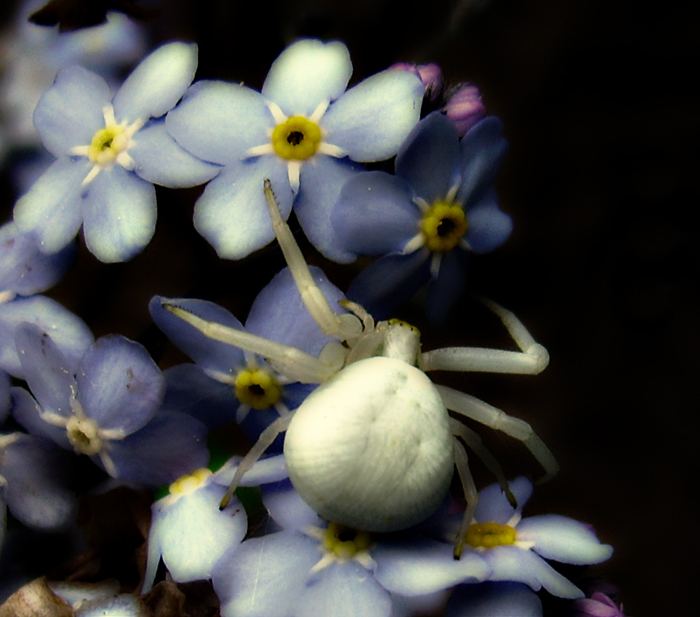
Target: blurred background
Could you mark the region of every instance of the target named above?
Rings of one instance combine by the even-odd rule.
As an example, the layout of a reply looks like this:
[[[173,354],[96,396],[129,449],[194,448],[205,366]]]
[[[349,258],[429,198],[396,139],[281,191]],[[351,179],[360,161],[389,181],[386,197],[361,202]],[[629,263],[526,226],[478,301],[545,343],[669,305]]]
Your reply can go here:
[[[556,512],[593,524],[602,541],[615,545],[614,558],[591,571],[619,587],[628,616],[688,615],[700,548],[700,518],[692,501],[697,492],[698,412],[697,392],[700,342],[697,214],[699,204],[700,122],[696,85],[699,62],[700,5],[693,2],[640,3],[628,0],[362,0],[342,4],[331,0],[270,0],[266,2],[171,0],[132,3],[92,1],[94,7],[145,7],[145,48],[176,38],[199,43],[199,78],[229,79],[259,89],[271,63],[287,43],[305,35],[346,42],[355,68],[352,84],[398,61],[439,63],[448,82],[470,82],[479,86],[488,112],[502,117],[511,147],[497,184],[501,205],[515,220],[513,237],[496,252],[471,259],[468,291],[442,330],[430,329],[414,305],[401,315],[422,327],[425,349],[448,345],[511,346],[499,323],[473,297],[480,293],[512,309],[551,352],[551,366],[538,377],[470,375],[447,379],[454,384],[531,423],[557,457],[562,469],[557,479],[538,488],[525,514]],[[78,260],[63,282],[48,293],[82,317],[98,336],[113,332],[146,342],[156,355],[173,353],[150,324],[147,303],[153,294],[214,299],[244,319],[250,302],[283,263],[274,245],[241,262],[222,262],[191,226],[192,206],[201,189],[178,191],[159,188],[159,219],[155,238],[143,253],[126,264],[102,265],[81,245]],[[19,191],[16,164],[29,158],[28,150],[6,143],[0,185],[2,221],[8,220]],[[18,2],[4,0],[0,6],[0,82],[8,76]],[[525,453],[506,437],[487,439],[511,475],[538,472]],[[352,268],[329,265],[298,236],[310,258],[343,290],[355,274]],[[66,0],[53,3],[66,15],[81,2]],[[11,124],[14,117],[3,107],[0,123]],[[480,482],[491,482],[476,466]]]

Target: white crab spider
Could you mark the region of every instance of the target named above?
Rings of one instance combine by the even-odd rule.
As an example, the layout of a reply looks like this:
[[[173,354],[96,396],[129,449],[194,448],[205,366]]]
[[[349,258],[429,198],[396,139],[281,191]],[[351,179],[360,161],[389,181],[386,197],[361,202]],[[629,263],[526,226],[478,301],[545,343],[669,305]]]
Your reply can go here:
[[[456,464],[468,505],[455,548],[455,557],[461,553],[464,534],[471,521],[478,497],[462,441],[478,454],[499,480],[512,501],[503,472],[476,434],[450,415],[447,409],[503,432],[523,442],[545,470],[544,480],[554,475],[559,467],[550,451],[528,424],[467,394],[432,382],[425,371],[440,370],[536,374],[548,365],[548,354],[512,313],[487,300],[487,305],[498,315],[521,351],[463,347],[446,348],[421,353],[418,330],[398,320],[375,322],[363,308],[349,301],[342,303],[351,313],[336,315],[313,278],[287,224],[282,220],[269,180],[263,185],[274,230],[304,303],[324,333],[338,340],[327,345],[318,358],[289,346],[205,320],[172,303],[164,306],[208,337],[263,356],[277,372],[294,381],[322,384],[295,411],[272,422],[242,461],[222,503],[224,508],[243,476],[280,433],[286,430],[284,453],[289,476],[297,492],[320,516],[345,526],[375,532],[397,531],[418,524],[433,513],[447,494]]]

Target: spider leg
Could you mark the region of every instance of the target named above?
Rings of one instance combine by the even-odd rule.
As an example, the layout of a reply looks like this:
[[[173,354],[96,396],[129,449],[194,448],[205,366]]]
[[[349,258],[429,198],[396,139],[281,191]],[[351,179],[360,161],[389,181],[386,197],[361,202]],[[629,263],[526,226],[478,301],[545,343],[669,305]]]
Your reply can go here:
[[[450,418],[450,424],[455,437],[462,440],[477,455],[496,478],[503,491],[512,507],[517,507],[517,501],[508,484],[502,469],[495,457],[491,453],[484,445],[479,435],[457,419]]]
[[[214,322],[208,321],[175,303],[169,303],[165,301],[163,307],[196,329],[209,338],[232,345],[264,357],[276,371],[295,381],[306,383],[322,383],[334,375],[337,371],[337,367],[321,360],[297,348],[274,341]]]
[[[219,510],[225,509],[234,493],[238,487],[244,475],[262,456],[267,449],[274,441],[280,433],[286,431],[294,414],[294,410],[284,416],[280,417],[263,430],[257,441],[246,455],[240,462],[228,488],[219,505]]]
[[[323,332],[340,340],[346,340],[358,336],[361,332],[361,323],[354,315],[344,314],[339,315],[332,310],[327,300],[314,280],[301,251],[287,223],[282,219],[270,180],[266,179],[263,184],[264,193],[267,201],[273,229],[288,266],[297,286],[303,302]]]
[[[469,347],[454,347],[438,349],[423,353],[421,357],[421,368],[425,371],[437,370],[529,374],[534,375],[540,373],[548,365],[549,357],[547,350],[535,340],[519,319],[511,312],[489,300],[483,299],[484,303],[498,316],[521,351],[514,351]]]
[[[467,394],[442,385],[435,385],[444,403],[448,409],[495,429],[499,430],[520,441],[524,444],[544,469],[545,475],[541,478],[541,482],[551,479],[558,471],[559,467],[554,457],[549,449],[533,430],[529,424],[502,411],[478,399]]]
[[[461,442],[455,438],[454,441],[455,463],[462,487],[467,506],[456,538],[453,556],[455,560],[460,560],[467,531],[473,519],[479,497],[478,492],[473,477],[469,468],[468,457],[466,450]]]

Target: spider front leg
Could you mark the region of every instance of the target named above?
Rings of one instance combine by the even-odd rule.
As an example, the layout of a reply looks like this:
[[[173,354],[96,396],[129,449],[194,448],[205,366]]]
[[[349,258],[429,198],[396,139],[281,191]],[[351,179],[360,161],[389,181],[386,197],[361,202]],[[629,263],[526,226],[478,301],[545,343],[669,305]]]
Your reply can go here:
[[[546,349],[536,341],[518,318],[511,312],[492,301],[484,299],[482,301],[498,316],[521,351],[513,351],[468,347],[454,347],[438,349],[423,353],[421,357],[421,367],[424,371],[439,370],[471,372],[485,372],[535,375],[545,369],[549,361],[549,355]]]
[[[296,284],[304,304],[323,332],[341,341],[345,341],[357,337],[362,331],[362,325],[357,316],[349,314],[338,314],[333,311],[327,300],[314,280],[302,253],[287,223],[282,219],[270,180],[266,179],[263,183],[263,187],[274,232]]]

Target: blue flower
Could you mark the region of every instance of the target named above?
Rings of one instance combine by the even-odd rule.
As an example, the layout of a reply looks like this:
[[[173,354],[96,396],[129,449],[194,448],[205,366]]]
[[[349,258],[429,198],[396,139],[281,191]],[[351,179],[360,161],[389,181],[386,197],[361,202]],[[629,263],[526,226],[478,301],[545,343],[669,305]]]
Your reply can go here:
[[[533,590],[538,591],[543,587],[553,595],[564,598],[579,598],[584,596],[583,592],[549,565],[544,559],[570,564],[583,565],[599,563],[608,559],[613,551],[611,546],[602,544],[587,525],[559,515],[542,515],[522,519],[522,508],[532,494],[532,484],[525,477],[520,477],[509,484],[518,504],[517,509],[511,506],[499,485],[494,484],[481,491],[474,517],[474,522],[467,530],[465,552],[475,552],[484,558],[492,569],[489,581],[514,581],[529,585]]]
[[[175,406],[184,407],[184,401],[190,401],[187,411],[212,427],[220,426],[235,419],[252,439],[257,439],[261,431],[277,418],[298,407],[315,386],[291,381],[275,371],[264,359],[235,347],[209,338],[164,308],[163,303],[171,303],[190,310],[199,317],[271,340],[295,347],[316,357],[332,338],[323,334],[304,305],[290,271],[286,267],[259,293],[250,310],[245,327],[225,309],[211,302],[199,300],[153,298],[150,308],[153,319],[172,341],[195,361],[196,366],[184,365],[171,369],[173,388],[169,394]],[[338,302],[345,296],[330,282],[319,268],[311,268],[313,276],[331,305],[340,308]]]
[[[238,547],[224,554],[215,567],[212,577],[214,588],[221,601],[222,617],[325,615],[332,606],[334,615],[346,617],[389,617],[396,597],[404,604],[406,597],[434,603],[442,598],[440,592],[458,583],[479,581],[488,577],[489,569],[477,554],[466,555],[459,561],[453,560],[453,545],[422,537],[410,531],[382,536],[348,528],[321,520],[301,499],[289,483],[283,482],[267,493],[263,486],[263,500],[273,519],[286,528],[282,531],[246,540]]]
[[[66,357],[48,334],[33,324],[24,324],[17,328],[16,342],[25,378],[36,400],[23,388],[13,388],[13,416],[31,433],[53,440],[61,446],[89,456],[113,477],[143,484],[164,484],[207,463],[208,455],[204,443],[206,428],[188,414],[159,411],[164,392],[165,382],[163,375],[142,346],[119,335],[111,335],[98,339],[77,362]]]
[[[499,168],[508,144],[501,134],[502,124],[496,117],[489,117],[476,124],[460,142],[455,125],[438,111],[421,120],[396,155],[396,176],[380,172],[367,172],[350,179],[343,187],[331,216],[334,230],[346,250],[365,255],[383,255],[359,275],[348,289],[348,297],[362,305],[379,319],[384,319],[428,282],[427,312],[432,321],[441,323],[464,288],[468,252],[483,253],[493,250],[508,238],[512,225],[510,217],[499,210],[491,185]]]
[[[179,147],[167,133],[162,116],[175,105],[191,82],[196,68],[196,46],[182,43],[170,43],[159,48],[142,61],[112,98],[108,84],[101,77],[77,65],[60,70],[53,85],[41,98],[34,115],[35,125],[46,147],[57,159],[15,206],[14,219],[22,231],[35,231],[43,252],[54,253],[66,246],[83,225],[86,243],[90,251],[104,262],[124,261],[141,251],[151,239],[155,228],[156,206],[154,183],[172,187],[185,187],[202,183],[214,176],[219,168],[197,159]]]
[[[142,593],[147,593],[152,587],[161,557],[173,580],[177,582],[187,582],[211,578],[212,571],[216,563],[226,551],[235,551],[247,532],[247,516],[240,502],[234,495],[223,510],[218,507],[241,459],[235,456],[215,473],[203,468],[176,480],[170,487],[168,495],[154,503],[152,507],[153,515],[149,536],[147,565]],[[287,476],[283,455],[259,461],[248,471],[241,485],[254,486],[279,481]]]
[[[75,246],[68,246],[56,255],[45,255],[40,252],[33,234],[20,232],[15,223],[10,222],[0,227],[0,369],[22,379],[23,372],[14,342],[15,330],[22,322],[31,322],[50,332],[64,353],[72,358],[79,358],[94,340],[87,326],[78,318],[54,300],[35,294],[48,288],[58,281],[72,260]]]
[[[167,115],[166,126],[179,144],[200,158],[224,166],[219,176],[209,183],[195,206],[194,225],[223,258],[238,259],[267,244],[274,238],[262,189],[263,179],[271,179],[283,218],[287,218],[294,202],[295,212],[308,238],[326,256],[337,261],[350,261],[354,256],[338,246],[329,221],[330,211],[343,183],[357,171],[350,161],[366,162],[384,160],[395,154],[403,140],[418,120],[424,88],[419,78],[406,72],[389,70],[378,73],[345,92],[352,70],[347,48],[341,43],[304,39],[296,42],[283,51],[273,64],[260,94],[242,85],[213,81],[201,81],[193,85],[178,106]]]
[[[63,528],[74,519],[77,509],[77,500],[73,492],[67,488],[70,470],[64,453],[52,443],[38,437],[15,432],[8,434],[0,434],[0,492],[12,514],[25,525],[31,528],[46,531],[56,531]],[[0,524],[0,545],[4,525]],[[3,508],[0,504],[0,519],[4,517]]]

